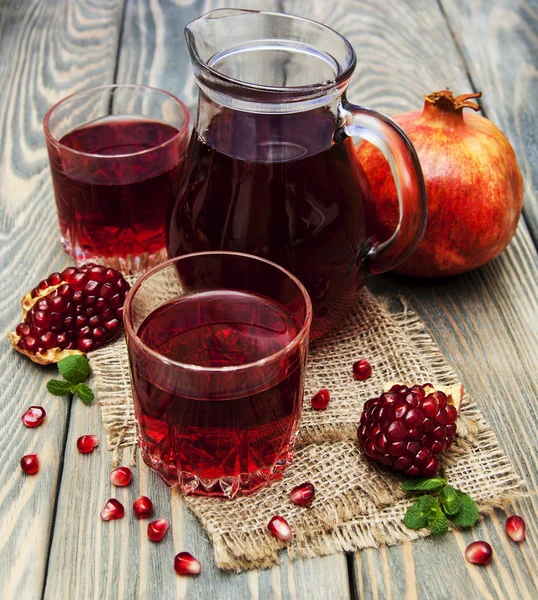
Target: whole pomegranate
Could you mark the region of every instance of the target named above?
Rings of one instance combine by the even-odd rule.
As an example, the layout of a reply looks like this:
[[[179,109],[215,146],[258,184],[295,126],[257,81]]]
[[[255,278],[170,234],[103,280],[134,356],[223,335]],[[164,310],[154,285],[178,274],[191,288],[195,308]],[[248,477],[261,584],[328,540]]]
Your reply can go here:
[[[445,90],[425,96],[424,109],[392,117],[404,130],[415,146],[422,166],[428,199],[428,219],[424,238],[412,255],[394,271],[409,276],[428,278],[451,276],[479,267],[497,256],[505,249],[515,232],[521,212],[523,197],[523,180],[513,148],[500,130],[486,118],[470,113],[463,114],[464,107],[479,111],[479,105],[469,99],[480,97],[480,93],[454,97],[451,91]],[[388,163],[377,149],[364,141],[357,149],[358,157],[368,177],[374,201],[372,231],[378,240],[386,240],[392,235],[398,222],[398,204],[396,190]]]

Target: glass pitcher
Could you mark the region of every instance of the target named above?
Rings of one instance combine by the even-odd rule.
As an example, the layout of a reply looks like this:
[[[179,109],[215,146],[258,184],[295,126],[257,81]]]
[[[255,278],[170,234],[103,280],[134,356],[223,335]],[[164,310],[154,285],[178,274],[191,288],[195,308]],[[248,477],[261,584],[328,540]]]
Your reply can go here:
[[[169,257],[207,250],[225,250],[243,252],[269,259],[292,271],[303,283],[311,296],[314,312],[311,339],[317,339],[333,327],[356,300],[367,275],[393,269],[413,251],[424,233],[427,209],[425,188],[420,165],[414,148],[399,126],[386,116],[348,102],[344,94],[356,65],[356,54],[348,41],[333,29],[310,20],[289,15],[237,9],[219,9],[206,14],[185,27],[187,43],[199,90],[198,112],[185,163],[168,217],[167,242]],[[353,137],[374,143],[389,161],[398,191],[400,220],[391,238],[382,242],[370,236],[376,216],[367,177],[355,156]]]

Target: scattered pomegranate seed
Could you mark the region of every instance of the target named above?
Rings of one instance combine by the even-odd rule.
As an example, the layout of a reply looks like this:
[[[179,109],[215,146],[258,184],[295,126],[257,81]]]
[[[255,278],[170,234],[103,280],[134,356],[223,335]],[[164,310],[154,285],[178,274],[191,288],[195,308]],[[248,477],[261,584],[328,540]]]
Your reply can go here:
[[[352,368],[354,377],[358,380],[363,381],[367,379],[371,376],[372,372],[372,368],[369,362],[365,359],[361,359],[354,363]]]
[[[92,452],[99,444],[97,436],[93,435],[85,435],[77,438],[77,448],[79,452],[84,454]]]
[[[526,527],[525,522],[522,517],[515,515],[508,517],[505,526],[506,532],[509,537],[515,542],[522,542],[525,538],[526,531]]]
[[[174,563],[174,569],[178,575],[196,575],[200,574],[201,570],[201,563],[188,552],[180,552],[175,556]]]
[[[102,520],[106,521],[118,519],[122,519],[125,513],[124,506],[116,499],[111,497],[107,502],[100,514]]]
[[[24,425],[29,428],[33,428],[37,427],[42,424],[45,418],[46,412],[44,408],[40,406],[30,406],[28,410],[22,415],[21,419]]]
[[[37,454],[30,454],[22,457],[20,463],[21,468],[26,474],[31,475],[37,473],[39,469],[39,460]]]
[[[290,492],[290,498],[292,502],[298,505],[303,506],[309,505],[313,500],[315,496],[315,489],[312,483],[307,482],[294,487]]]
[[[132,471],[127,467],[121,466],[114,469],[110,472],[109,479],[112,484],[119,487],[123,487],[128,485],[132,479]]]
[[[269,522],[267,527],[270,532],[275,536],[284,541],[289,541],[292,537],[292,531],[290,526],[287,521],[283,517],[279,516],[273,516]]]
[[[327,389],[323,389],[319,391],[312,397],[311,402],[312,407],[316,410],[325,410],[330,402],[330,394]]]
[[[486,565],[490,563],[492,558],[493,552],[492,548],[490,544],[484,541],[475,541],[468,546],[465,551],[465,556],[468,562],[481,565]]]
[[[153,512],[153,506],[152,502],[149,498],[145,496],[141,496],[133,502],[133,511],[137,519],[149,518]]]
[[[168,520],[164,518],[160,518],[149,523],[147,529],[147,534],[150,540],[157,542],[161,541],[164,537],[169,528],[169,524]]]

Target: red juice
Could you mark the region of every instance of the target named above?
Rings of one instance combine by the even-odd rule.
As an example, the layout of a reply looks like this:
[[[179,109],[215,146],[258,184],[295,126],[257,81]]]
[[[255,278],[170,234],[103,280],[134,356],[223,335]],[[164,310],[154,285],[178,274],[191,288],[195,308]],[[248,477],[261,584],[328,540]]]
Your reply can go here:
[[[51,153],[51,169],[62,239],[65,249],[79,262],[99,262],[135,272],[165,258],[165,218],[172,198],[173,186],[184,152],[184,142],[179,139],[167,144],[179,132],[175,127],[161,122],[127,117],[109,117],[71,131],[61,138],[59,150]]]
[[[162,476],[169,485],[180,483],[183,491],[207,495],[233,495],[239,489],[245,493],[253,492],[269,480],[279,477],[291,459],[302,410],[303,390],[303,369],[296,361],[291,367],[284,356],[274,367],[259,366],[240,374],[230,372],[230,377],[240,377],[242,386],[251,392],[232,397],[224,391],[222,380],[218,383],[214,373],[207,371],[209,393],[198,388],[189,392],[177,391],[180,385],[170,370],[154,368],[145,369],[136,359],[131,358],[135,406],[140,444],[145,461]],[[196,293],[170,301],[149,314],[138,328],[138,335],[144,344],[168,359],[209,369],[246,365],[268,357],[285,348],[296,336],[300,328],[285,308],[272,299],[252,293],[228,290],[214,290]]]
[[[314,312],[311,339],[316,339],[331,329],[356,300],[364,279],[360,270],[367,231],[370,190],[362,168],[356,159],[352,138],[332,139],[335,127],[333,114],[324,109],[288,115],[270,115],[224,110],[209,123],[202,137],[194,131],[187,154],[187,159],[178,180],[176,198],[170,217],[167,242],[169,256],[180,256],[186,253],[213,250],[238,251],[262,257],[281,265],[300,279],[310,294]]]

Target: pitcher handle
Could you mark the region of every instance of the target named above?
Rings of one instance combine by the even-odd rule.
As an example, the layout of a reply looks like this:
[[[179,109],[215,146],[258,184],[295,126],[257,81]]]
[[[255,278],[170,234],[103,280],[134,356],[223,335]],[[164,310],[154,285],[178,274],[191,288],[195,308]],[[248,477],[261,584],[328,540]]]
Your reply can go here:
[[[397,190],[399,206],[399,222],[393,234],[388,240],[381,242],[372,239],[365,251],[365,264],[369,273],[378,274],[394,268],[403,262],[415,249],[423,237],[426,225],[427,213],[427,198],[421,166],[412,143],[397,123],[388,117],[370,109],[354,105],[345,101],[342,105],[345,132],[348,136],[361,138],[375,145],[384,155],[390,166]]]

